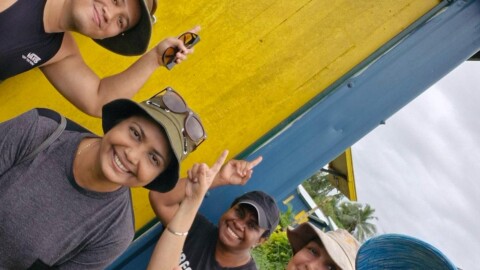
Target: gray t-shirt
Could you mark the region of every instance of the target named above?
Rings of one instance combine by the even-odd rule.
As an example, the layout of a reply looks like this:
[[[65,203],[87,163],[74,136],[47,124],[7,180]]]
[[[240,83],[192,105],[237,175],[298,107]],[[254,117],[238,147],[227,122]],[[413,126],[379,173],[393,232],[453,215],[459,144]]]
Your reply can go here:
[[[73,177],[72,166],[75,153],[82,138],[95,135],[66,130],[46,149],[30,160],[17,163],[34,150],[55,130],[59,124],[49,118],[39,116],[35,109],[0,124],[0,269],[26,269],[33,266],[52,267],[58,269],[103,269],[124,251],[132,241],[134,233],[134,226],[130,190],[125,187],[113,192],[102,193],[86,190],[77,185]]]

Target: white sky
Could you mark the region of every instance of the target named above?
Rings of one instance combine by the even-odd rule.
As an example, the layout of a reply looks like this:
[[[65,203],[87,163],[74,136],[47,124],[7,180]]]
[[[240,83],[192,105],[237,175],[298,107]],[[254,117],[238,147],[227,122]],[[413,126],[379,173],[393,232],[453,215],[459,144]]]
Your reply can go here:
[[[370,204],[376,211],[374,215],[378,217],[377,226],[379,233],[399,233],[413,236],[431,244],[439,249],[455,264],[465,270],[478,269],[480,262],[480,221],[480,201],[480,62],[469,62],[462,64],[386,121],[386,125],[379,126],[354,145],[352,149],[358,201]]]

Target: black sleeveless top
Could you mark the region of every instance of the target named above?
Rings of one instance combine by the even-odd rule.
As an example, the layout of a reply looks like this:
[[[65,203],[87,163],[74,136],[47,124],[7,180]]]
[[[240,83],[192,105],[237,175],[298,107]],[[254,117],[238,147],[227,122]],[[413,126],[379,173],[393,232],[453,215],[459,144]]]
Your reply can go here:
[[[0,81],[26,71],[34,68],[46,62],[54,56],[60,48],[64,33],[56,33],[50,34],[44,32],[43,16],[46,0],[18,0],[14,4],[4,11],[0,13]]]

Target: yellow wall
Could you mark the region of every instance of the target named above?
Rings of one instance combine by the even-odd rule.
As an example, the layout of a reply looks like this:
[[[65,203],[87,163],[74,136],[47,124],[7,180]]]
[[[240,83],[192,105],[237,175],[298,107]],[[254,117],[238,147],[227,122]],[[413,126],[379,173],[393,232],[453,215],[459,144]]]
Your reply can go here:
[[[182,164],[183,173],[194,162],[201,161],[212,162],[224,147],[230,149],[232,155],[237,154],[324,89],[437,4],[439,0],[308,0],[261,0],[226,0],[168,1],[158,0],[157,17],[151,47],[164,37],[179,34],[198,24],[204,29],[200,32],[202,40],[195,48],[195,54],[171,71],[162,68],[158,70],[134,99],[140,101],[169,85],[183,94],[190,106],[201,114],[208,133],[208,140]],[[50,85],[38,69],[7,80],[0,84],[0,122],[35,107],[47,107],[58,110],[74,120],[96,132],[101,133],[99,120],[86,116],[65,101]],[[101,76],[121,72],[137,58],[117,56],[101,48],[86,37],[76,36],[87,63]],[[155,216],[149,207],[146,190],[136,188],[133,192],[137,230]]]

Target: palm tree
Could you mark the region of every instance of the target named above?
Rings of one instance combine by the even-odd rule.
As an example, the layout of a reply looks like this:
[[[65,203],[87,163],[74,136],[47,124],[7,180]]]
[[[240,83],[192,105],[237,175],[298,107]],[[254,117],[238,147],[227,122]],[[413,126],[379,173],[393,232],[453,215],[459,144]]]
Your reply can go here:
[[[376,225],[370,222],[377,217],[373,216],[375,209],[371,208],[369,204],[365,204],[365,206],[359,203],[349,202],[344,201],[340,203],[336,209],[337,218],[341,224],[344,228],[355,236],[355,238],[361,242],[363,242],[370,237],[376,234]]]
[[[327,177],[328,173],[318,171],[304,182],[302,184],[324,214],[330,217],[339,227],[347,230],[351,233],[361,242],[376,234],[376,226],[371,221],[377,218],[373,215],[376,210],[367,204],[364,206],[359,203],[348,201],[347,197],[341,193],[328,181]]]

